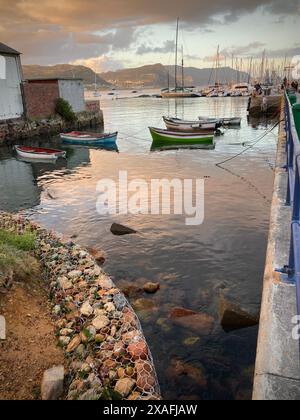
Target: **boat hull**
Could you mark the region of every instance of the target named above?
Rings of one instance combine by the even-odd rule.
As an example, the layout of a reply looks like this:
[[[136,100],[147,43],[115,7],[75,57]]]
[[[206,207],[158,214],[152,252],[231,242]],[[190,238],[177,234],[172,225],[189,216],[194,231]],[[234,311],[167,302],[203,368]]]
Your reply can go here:
[[[21,148],[23,147],[19,146],[15,146],[15,149],[18,155],[19,156],[24,159],[36,160],[40,160],[55,161],[59,158],[65,158],[66,156],[66,152],[57,150],[53,150],[49,149],[49,152],[43,152],[44,149],[33,148],[27,147],[27,150]],[[40,152],[37,150],[41,150]]]
[[[171,119],[164,117],[163,119],[168,130],[173,130],[185,132],[189,132],[201,134],[213,133],[216,129],[218,125],[214,122],[209,122],[191,121],[187,121],[176,119]]]
[[[157,143],[169,144],[173,145],[177,143],[180,144],[190,145],[201,144],[212,144],[214,139],[214,134],[206,134],[202,135],[198,133],[184,133],[165,130],[158,129],[151,127],[149,128],[153,141]]]
[[[185,93],[179,92],[162,92],[161,95],[162,98],[198,98],[202,96],[202,95],[190,92],[183,92]]]
[[[118,133],[115,133],[108,135],[100,138],[95,136],[95,137],[89,136],[91,137],[83,137],[77,136],[70,134],[60,134],[60,136],[64,143],[69,144],[87,145],[96,146],[115,145],[117,140],[117,137]]]

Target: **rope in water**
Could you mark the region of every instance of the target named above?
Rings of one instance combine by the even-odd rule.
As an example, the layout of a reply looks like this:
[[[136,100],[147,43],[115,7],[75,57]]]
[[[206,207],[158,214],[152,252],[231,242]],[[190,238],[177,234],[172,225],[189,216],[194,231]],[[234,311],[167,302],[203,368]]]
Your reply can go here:
[[[279,121],[273,126],[273,127],[268,130],[261,136],[256,140],[249,146],[245,149],[233,156],[221,162],[217,163],[216,164],[217,167],[221,167],[226,163],[240,156],[245,153],[252,148],[261,141],[277,127],[282,121],[283,120]]]

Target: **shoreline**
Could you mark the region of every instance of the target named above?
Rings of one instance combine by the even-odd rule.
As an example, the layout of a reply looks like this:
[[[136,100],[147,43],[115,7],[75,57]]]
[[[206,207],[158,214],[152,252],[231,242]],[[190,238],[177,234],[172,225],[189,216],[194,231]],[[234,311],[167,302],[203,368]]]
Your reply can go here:
[[[49,291],[53,318],[59,345],[63,348],[68,366],[67,400],[88,400],[109,399],[113,394],[117,399],[134,400],[161,400],[159,386],[153,360],[139,321],[132,308],[124,296],[86,250],[60,235],[42,228],[34,223],[17,215],[0,212],[0,228],[21,234],[27,231],[35,232],[37,239],[36,255],[42,263],[44,280]]]

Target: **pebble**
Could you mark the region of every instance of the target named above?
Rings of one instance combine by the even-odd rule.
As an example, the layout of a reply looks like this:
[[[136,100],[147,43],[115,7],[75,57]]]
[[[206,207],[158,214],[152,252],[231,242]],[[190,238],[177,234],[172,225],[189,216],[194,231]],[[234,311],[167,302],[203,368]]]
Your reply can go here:
[[[79,346],[81,342],[81,338],[80,335],[76,335],[71,341],[68,346],[66,351],[68,352],[66,353],[70,353],[74,351]]]
[[[87,316],[88,317],[92,315],[94,311],[94,310],[90,304],[89,302],[85,302],[81,307],[80,312],[83,316]]]
[[[135,385],[135,381],[133,380],[128,378],[124,378],[117,381],[115,388],[114,388],[116,392],[118,392],[122,397],[126,398],[130,394],[133,389]]]

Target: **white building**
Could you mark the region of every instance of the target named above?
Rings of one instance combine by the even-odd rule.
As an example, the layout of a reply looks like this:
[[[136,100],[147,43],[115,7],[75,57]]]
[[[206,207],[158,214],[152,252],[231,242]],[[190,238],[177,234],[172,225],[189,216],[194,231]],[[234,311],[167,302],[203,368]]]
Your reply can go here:
[[[22,70],[20,57],[20,53],[5,45],[0,42],[0,121],[3,120],[19,118],[23,116],[23,103],[21,87],[22,78]]]

